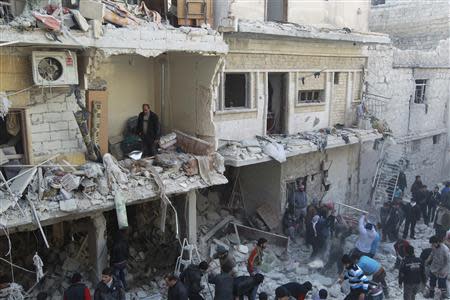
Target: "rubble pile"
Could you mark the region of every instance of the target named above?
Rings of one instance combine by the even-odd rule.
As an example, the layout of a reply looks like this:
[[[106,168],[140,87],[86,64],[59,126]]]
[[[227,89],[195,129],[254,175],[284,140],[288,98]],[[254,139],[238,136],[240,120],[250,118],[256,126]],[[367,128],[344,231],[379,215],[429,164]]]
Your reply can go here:
[[[244,161],[249,160],[263,160],[272,158],[281,162],[285,161],[274,155],[274,152],[269,150],[267,145],[272,144],[280,145],[283,147],[277,147],[278,152],[284,152],[285,157],[316,151],[324,151],[329,148],[343,144],[355,143],[367,136],[374,135],[378,135],[376,130],[340,129],[332,128],[328,128],[317,131],[309,131],[300,133],[293,135],[271,135],[268,137],[262,137],[258,136],[255,138],[238,141],[224,141],[218,151],[224,156],[226,160]]]

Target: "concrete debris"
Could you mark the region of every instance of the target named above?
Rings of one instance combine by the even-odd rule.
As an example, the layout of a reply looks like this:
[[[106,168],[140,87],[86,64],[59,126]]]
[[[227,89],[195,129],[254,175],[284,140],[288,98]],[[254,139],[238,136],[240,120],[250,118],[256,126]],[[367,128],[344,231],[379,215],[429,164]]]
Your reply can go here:
[[[239,142],[233,141],[226,141],[221,144],[218,151],[225,159],[226,164],[234,166],[240,166],[247,161],[266,161],[272,158],[278,161],[283,161],[287,157],[317,151],[325,151],[327,149],[350,143],[357,143],[361,140],[380,138],[382,136],[376,130],[346,129],[327,128],[316,131],[312,131],[304,132],[292,135],[272,135],[265,137],[259,137],[256,139],[247,139]]]

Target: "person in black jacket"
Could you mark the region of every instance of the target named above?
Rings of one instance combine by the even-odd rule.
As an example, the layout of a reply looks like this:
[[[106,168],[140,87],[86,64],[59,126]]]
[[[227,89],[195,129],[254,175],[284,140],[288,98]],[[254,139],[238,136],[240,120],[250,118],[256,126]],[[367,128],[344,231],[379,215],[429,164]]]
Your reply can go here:
[[[156,113],[152,112],[148,104],[142,104],[142,112],[138,116],[138,120],[137,124],[136,133],[142,138],[143,146],[143,156],[154,156],[156,153],[157,143],[160,137],[160,126],[159,119]]]
[[[120,280],[115,279],[113,276],[113,271],[111,268],[107,268],[102,271],[102,280],[98,284],[95,290],[94,296],[94,300],[125,300],[125,292],[122,284]]]
[[[437,186],[436,185],[434,189],[431,193],[428,202],[428,208],[429,220],[432,224],[435,220],[437,206],[440,204],[441,199],[441,195],[439,191],[439,187]]]
[[[84,283],[81,283],[81,278],[82,280],[81,274],[77,272],[73,274],[71,280],[71,284],[66,290],[64,293],[63,299],[66,300],[91,300],[91,297],[89,289],[87,287]]]
[[[201,300],[204,298],[200,294],[201,290],[203,289],[201,285],[201,279],[204,274],[208,268],[208,264],[206,261],[202,261],[199,265],[190,264],[180,275],[180,279],[188,290],[189,298],[191,300]]]
[[[168,296],[167,300],[188,300],[189,296],[188,295],[188,291],[185,286],[178,278],[178,277],[173,274],[170,274],[165,276],[165,280],[168,287]]]
[[[421,176],[417,175],[415,178],[415,180],[410,189],[413,199],[417,201],[416,196],[417,198],[417,192],[418,194],[419,190],[423,184],[421,178]]]
[[[264,281],[264,277],[262,274],[258,273],[252,276],[240,276],[235,278],[234,281],[233,293],[235,297],[239,297],[240,300],[243,300],[245,295],[249,300],[256,300],[257,292],[259,285]]]
[[[414,300],[416,295],[420,289],[421,283],[424,284],[426,283],[425,271],[424,270],[424,265],[420,258],[416,257],[414,254],[414,248],[411,246],[407,246],[406,257],[402,262],[400,266],[398,281],[400,289],[403,284],[403,296],[405,300]]]
[[[114,272],[115,277],[121,281],[125,289],[127,288],[126,279],[127,265],[127,261],[129,257],[129,245],[126,237],[127,231],[126,229],[121,229],[118,233],[113,243],[110,255],[110,262]]]
[[[212,273],[208,275],[208,282],[215,285],[215,291],[214,300],[233,300],[233,291],[234,279],[231,273],[233,268],[229,265],[224,265],[221,269],[221,273],[216,275],[212,274]]]
[[[408,230],[410,233],[410,237],[411,239],[415,239],[415,228],[416,222],[420,219],[421,209],[414,201],[412,201],[406,205],[405,206],[405,215],[406,213],[405,225],[403,235],[403,239],[406,239],[408,235]]]

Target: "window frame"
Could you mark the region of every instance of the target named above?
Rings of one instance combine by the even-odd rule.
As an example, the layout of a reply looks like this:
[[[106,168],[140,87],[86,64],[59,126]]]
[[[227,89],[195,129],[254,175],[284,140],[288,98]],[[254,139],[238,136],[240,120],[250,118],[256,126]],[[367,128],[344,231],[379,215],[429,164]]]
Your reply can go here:
[[[251,85],[253,76],[251,72],[241,71],[223,71],[220,77],[219,92],[219,103],[217,111],[221,111],[222,112],[250,110],[252,109],[252,96]],[[244,74],[245,76],[245,106],[227,107],[225,105],[225,92],[226,76],[229,74]]]
[[[426,79],[415,79],[414,94],[414,104],[425,104],[427,99],[426,94],[427,90],[428,80]],[[418,93],[419,89],[417,88],[420,88],[420,94],[421,92],[420,99],[418,97]]]
[[[441,138],[441,134],[437,134],[432,136],[432,141],[433,145],[437,145],[440,144]]]
[[[325,89],[313,89],[311,90],[298,90],[297,94],[296,103],[297,106],[306,105],[320,105],[325,103]],[[304,93],[312,93],[313,99],[314,97],[314,93],[317,93],[315,92],[319,93],[319,101],[314,101],[314,99],[309,100],[301,101],[301,94]]]

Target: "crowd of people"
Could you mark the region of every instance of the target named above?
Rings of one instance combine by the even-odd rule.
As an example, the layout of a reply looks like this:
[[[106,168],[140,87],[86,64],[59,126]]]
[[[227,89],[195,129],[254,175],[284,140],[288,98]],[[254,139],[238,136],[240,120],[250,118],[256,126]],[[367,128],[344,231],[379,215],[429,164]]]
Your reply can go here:
[[[288,199],[288,204],[283,220],[283,229],[294,244],[301,236],[311,248],[311,259],[326,262],[321,271],[329,273],[336,266],[338,276],[337,282],[342,284],[347,280],[348,292],[344,300],[379,300],[389,297],[389,289],[386,280],[386,269],[377,259],[377,254],[380,243],[384,241],[394,242],[396,257],[395,267],[398,271],[398,284],[403,290],[403,299],[413,300],[420,291],[428,298],[434,298],[436,287],[442,300],[447,298],[447,278],[450,265],[450,252],[448,247],[447,228],[436,222],[436,213],[438,206],[450,210],[450,182],[440,192],[437,186],[431,192],[422,182],[419,175],[411,186],[411,201],[403,201],[407,181],[401,179],[395,189],[386,191],[390,201],[386,201],[380,209],[379,222],[372,219],[365,213],[360,216],[356,228],[344,224],[339,221],[340,216],[335,216],[333,204],[309,203],[304,185],[299,184],[297,189]],[[269,299],[269,294],[257,291],[265,279],[262,267],[268,240],[260,237],[246,260],[248,274],[238,276],[235,259],[230,251],[223,246],[217,246],[216,252],[210,260],[187,266],[180,274],[169,274],[164,277],[168,289],[167,300],[202,300],[206,291],[203,281],[215,287],[213,295],[208,296],[218,300]],[[104,269],[93,296],[93,300],[125,300],[127,262],[129,255],[126,231],[119,231],[114,240],[110,255],[110,267]],[[302,282],[289,282],[274,289],[275,300],[304,299],[313,292],[313,284],[309,281]],[[64,293],[63,300],[91,300],[91,295],[78,272],[71,277],[71,283]],[[406,238],[415,239],[415,226],[422,218],[425,225],[434,226],[436,234],[429,238],[430,247],[416,250]],[[344,249],[346,238],[351,235],[357,229],[358,237],[352,250],[348,252]],[[328,298],[328,290],[322,289],[311,295],[313,300],[324,300]],[[0,275],[0,293],[10,287],[9,279]],[[220,266],[220,272],[212,272],[210,266],[212,259],[217,259]],[[47,299],[46,293],[41,293],[37,299]],[[425,291],[423,287],[428,281],[428,287]],[[206,274],[208,280],[201,280]]]

